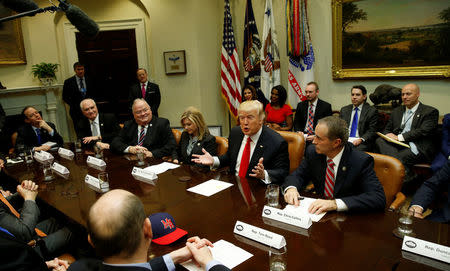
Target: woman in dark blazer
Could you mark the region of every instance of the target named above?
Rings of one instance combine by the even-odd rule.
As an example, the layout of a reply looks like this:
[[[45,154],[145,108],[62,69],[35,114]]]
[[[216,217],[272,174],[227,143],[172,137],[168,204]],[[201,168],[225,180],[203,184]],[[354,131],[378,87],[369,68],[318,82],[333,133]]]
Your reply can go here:
[[[217,154],[217,145],[215,139],[215,137],[210,134],[208,128],[200,111],[193,107],[188,107],[181,117],[181,123],[185,130],[182,133],[180,141],[175,151],[173,152],[172,157],[174,163],[179,163],[194,164],[191,160],[192,154],[202,154],[202,147],[213,156]]]

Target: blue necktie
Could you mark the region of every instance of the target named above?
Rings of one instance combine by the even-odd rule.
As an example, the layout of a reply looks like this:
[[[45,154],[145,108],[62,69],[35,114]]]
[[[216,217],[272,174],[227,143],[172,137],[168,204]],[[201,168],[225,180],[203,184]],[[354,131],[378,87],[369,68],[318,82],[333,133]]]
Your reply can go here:
[[[350,137],[356,137],[357,128],[358,122],[358,107],[355,107],[354,111],[355,111],[353,118],[352,125],[351,123],[351,128]]]
[[[86,90],[83,83],[83,79],[81,77],[79,81],[80,85],[80,90],[83,98],[85,98],[86,92]]]
[[[36,129],[36,131],[35,129],[37,137],[37,141],[40,147],[41,144],[41,134],[40,129]]]

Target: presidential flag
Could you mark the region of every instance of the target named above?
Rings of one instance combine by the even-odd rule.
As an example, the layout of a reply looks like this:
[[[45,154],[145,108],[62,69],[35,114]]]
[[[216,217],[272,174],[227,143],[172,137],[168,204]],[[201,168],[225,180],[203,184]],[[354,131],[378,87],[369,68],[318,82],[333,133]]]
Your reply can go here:
[[[230,9],[229,0],[225,0],[224,20],[223,37],[221,52],[221,87],[222,95],[226,101],[230,111],[233,116],[237,117],[237,110],[241,101],[241,87],[240,82],[239,59],[237,52],[232,25],[232,19]]]
[[[280,84],[280,60],[278,47],[277,40],[277,36],[275,28],[272,5],[272,0],[266,0],[264,16],[263,39],[263,44],[261,50],[261,89],[266,97],[270,97],[271,89],[275,86]]]

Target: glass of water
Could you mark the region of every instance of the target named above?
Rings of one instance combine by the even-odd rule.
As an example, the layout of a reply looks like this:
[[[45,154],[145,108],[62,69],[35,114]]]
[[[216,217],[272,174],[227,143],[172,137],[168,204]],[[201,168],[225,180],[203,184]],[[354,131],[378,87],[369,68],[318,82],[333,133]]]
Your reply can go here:
[[[103,149],[99,147],[96,145],[94,145],[94,150],[96,154],[95,157],[101,159],[103,158]]]
[[[409,209],[409,205],[405,205],[399,210],[398,221],[398,227],[393,231],[394,235],[400,238],[402,238],[405,236],[415,236],[412,225],[413,225],[414,209]]]
[[[266,192],[267,202],[268,206],[274,207],[278,207],[279,203],[279,186],[275,184],[269,184],[267,187]]]
[[[45,163],[43,166],[44,181],[50,181],[54,179],[53,172],[51,167],[51,163]]]
[[[138,163],[137,164],[138,166],[142,166],[145,165],[145,153],[143,151],[139,150],[138,151],[136,154],[138,159]]]
[[[82,146],[81,141],[79,138],[75,143],[75,152],[78,152],[76,153],[82,152]]]
[[[272,271],[283,271],[287,270],[287,248],[286,246],[278,250],[274,248],[270,248],[269,253],[269,270]]]
[[[25,153],[25,160],[27,164],[29,164],[33,162],[33,155],[32,150],[26,150]]]

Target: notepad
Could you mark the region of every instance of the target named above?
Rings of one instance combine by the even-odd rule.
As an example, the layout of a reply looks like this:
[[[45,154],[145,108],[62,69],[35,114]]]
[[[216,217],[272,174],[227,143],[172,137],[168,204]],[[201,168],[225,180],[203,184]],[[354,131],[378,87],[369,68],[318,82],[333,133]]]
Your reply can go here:
[[[300,206],[291,205],[287,205],[284,209],[285,210],[291,212],[300,214],[305,215],[305,214],[310,216],[310,217],[313,222],[317,222],[327,213],[325,212],[321,213],[320,215],[312,214],[308,212],[308,209],[312,202],[313,202],[317,199],[313,198],[304,197],[300,202]]]
[[[233,185],[233,184],[221,181],[211,179],[211,180],[205,182],[196,186],[192,187],[186,190],[188,191],[203,195],[208,197],[217,193]]]

